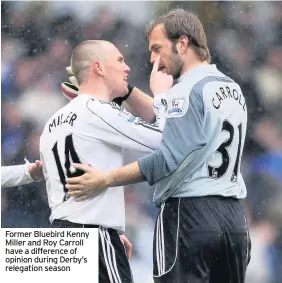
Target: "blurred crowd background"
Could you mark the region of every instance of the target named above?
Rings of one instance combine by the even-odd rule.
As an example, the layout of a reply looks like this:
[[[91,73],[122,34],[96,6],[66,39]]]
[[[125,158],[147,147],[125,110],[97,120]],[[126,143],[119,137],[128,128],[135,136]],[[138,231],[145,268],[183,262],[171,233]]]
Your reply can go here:
[[[120,49],[131,69],[129,81],[149,93],[148,80],[151,68],[149,53],[144,31],[148,22],[164,12],[177,7],[190,9],[197,13],[205,28],[212,57],[212,63],[240,84],[247,101],[249,116],[247,139],[244,151],[242,170],[248,189],[248,196],[245,204],[248,214],[252,247],[252,257],[247,274],[247,283],[282,283],[282,113],[282,2],[115,2],[54,2],[13,2],[1,1],[2,31],[1,47],[2,55],[1,86],[2,118],[1,140],[2,144],[1,158],[2,166],[24,163],[26,157],[30,162],[39,158],[38,145],[40,134],[47,119],[58,109],[69,102],[60,94],[60,83],[67,80],[66,66],[68,66],[72,48],[81,41],[89,39],[103,39],[111,41]],[[152,246],[153,228],[157,210],[152,203],[152,188],[142,184],[125,189],[127,226],[126,234],[133,244],[133,256],[131,262],[136,283],[147,283],[152,273]],[[44,181],[12,189],[2,189],[2,227],[49,227],[49,214]]]

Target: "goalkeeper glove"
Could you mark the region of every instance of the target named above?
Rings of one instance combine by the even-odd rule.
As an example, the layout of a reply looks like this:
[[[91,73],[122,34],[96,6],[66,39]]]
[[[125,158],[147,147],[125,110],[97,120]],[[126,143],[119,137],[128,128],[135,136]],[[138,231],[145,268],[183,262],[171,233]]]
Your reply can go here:
[[[118,98],[113,99],[113,102],[117,103],[120,107],[121,106],[123,101],[125,101],[130,95],[134,87],[135,86],[133,86],[129,84],[128,85],[128,92],[125,96],[121,97],[116,97]]]
[[[65,82],[61,83],[61,91],[64,96],[69,100],[71,100],[75,98],[78,95],[79,85],[72,71],[71,66],[67,66],[66,69],[67,73],[70,75],[69,80],[71,82]]]

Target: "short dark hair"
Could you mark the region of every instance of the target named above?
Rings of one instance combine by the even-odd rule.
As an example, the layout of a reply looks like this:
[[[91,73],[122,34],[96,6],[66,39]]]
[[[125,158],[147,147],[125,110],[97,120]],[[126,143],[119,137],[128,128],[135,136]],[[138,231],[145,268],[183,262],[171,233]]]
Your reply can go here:
[[[207,60],[209,63],[211,58],[209,50],[207,45],[207,41],[205,33],[202,24],[196,14],[190,11],[186,11],[182,9],[174,9],[165,14],[160,16],[149,24],[146,30],[146,36],[148,41],[151,33],[156,26],[163,24],[164,28],[164,32],[169,40],[174,41],[178,39],[184,35],[188,37],[190,45],[196,53],[199,58],[203,61]]]

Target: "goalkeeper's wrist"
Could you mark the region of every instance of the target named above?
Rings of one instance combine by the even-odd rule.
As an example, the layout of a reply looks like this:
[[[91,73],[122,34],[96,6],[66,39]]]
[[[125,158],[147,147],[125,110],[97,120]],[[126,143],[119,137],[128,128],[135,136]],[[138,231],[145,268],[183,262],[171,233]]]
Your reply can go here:
[[[135,86],[128,84],[128,93],[123,97],[125,101],[128,97],[129,97],[133,90]]]

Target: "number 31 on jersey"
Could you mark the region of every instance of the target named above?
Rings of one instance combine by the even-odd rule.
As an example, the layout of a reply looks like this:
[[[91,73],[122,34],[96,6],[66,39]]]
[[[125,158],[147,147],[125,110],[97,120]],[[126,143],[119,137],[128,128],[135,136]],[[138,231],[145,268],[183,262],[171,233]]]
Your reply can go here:
[[[221,154],[222,162],[220,166],[212,166],[208,163],[208,174],[210,178],[217,179],[222,178],[228,171],[232,170],[230,182],[237,182],[238,173],[239,169],[239,162],[241,158],[242,152],[242,124],[240,124],[235,128],[228,120],[224,120],[222,127],[222,132],[226,131],[230,134],[229,138],[220,145],[216,151],[217,153]],[[229,147],[236,146],[233,141],[236,135],[238,135],[238,139],[239,141],[237,147],[235,163],[233,168],[229,168],[230,166],[232,156],[230,156]]]

